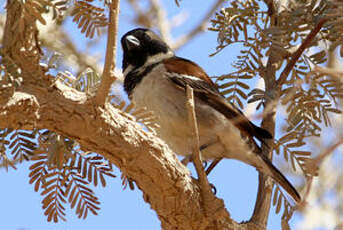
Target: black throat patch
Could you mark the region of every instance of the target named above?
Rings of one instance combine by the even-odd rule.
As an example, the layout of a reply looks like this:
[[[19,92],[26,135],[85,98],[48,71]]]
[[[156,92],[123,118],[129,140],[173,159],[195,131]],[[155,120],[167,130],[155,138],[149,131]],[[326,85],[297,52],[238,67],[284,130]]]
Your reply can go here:
[[[124,89],[128,95],[129,98],[131,99],[133,91],[137,85],[141,82],[143,78],[149,74],[153,69],[155,67],[162,62],[157,62],[146,67],[142,72],[137,69],[135,69],[129,72],[126,76],[124,80]]]

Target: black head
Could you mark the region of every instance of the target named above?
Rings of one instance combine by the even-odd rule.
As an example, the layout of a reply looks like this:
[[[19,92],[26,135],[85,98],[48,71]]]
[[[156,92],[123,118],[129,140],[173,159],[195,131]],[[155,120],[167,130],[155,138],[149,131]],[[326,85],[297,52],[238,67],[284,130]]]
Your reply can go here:
[[[165,42],[161,40],[161,38],[153,32],[147,29],[141,28],[137,28],[126,33],[121,39],[121,43],[123,50],[123,58],[122,69],[125,70],[130,64],[135,68],[139,67],[145,64],[148,60],[150,58],[158,54],[167,54],[171,52],[171,50]]]

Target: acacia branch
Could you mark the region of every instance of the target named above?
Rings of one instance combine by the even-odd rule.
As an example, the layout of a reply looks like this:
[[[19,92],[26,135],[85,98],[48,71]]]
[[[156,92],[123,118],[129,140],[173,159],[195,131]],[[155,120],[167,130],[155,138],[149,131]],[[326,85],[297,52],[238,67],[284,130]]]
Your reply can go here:
[[[77,49],[70,36],[72,36],[62,29],[60,24],[50,24],[46,26],[47,33],[40,33],[40,41],[42,46],[46,47],[55,53],[61,54],[62,60],[64,65],[72,65],[74,69],[77,67],[77,72],[81,72],[88,67],[90,67],[98,73],[101,71],[101,66],[98,62],[98,58],[92,56],[88,53],[86,53],[86,50],[81,51]]]
[[[268,176],[261,173],[259,173],[258,193],[257,196],[253,214],[249,222],[252,224],[256,224],[260,229],[266,229],[267,224],[268,220],[272,193],[273,183],[272,179]],[[272,100],[266,100],[266,108],[270,109],[269,113],[265,114],[262,123],[262,127],[266,129],[274,136],[275,125],[275,121],[276,105]],[[271,160],[272,157],[272,151],[271,146],[273,146],[270,140],[266,140],[267,144],[262,146],[262,154],[266,154]],[[273,90],[266,86],[266,91]]]
[[[216,226],[220,229],[238,229],[239,224],[235,223],[229,216],[223,205],[209,214],[209,216],[205,215],[201,201],[201,195],[197,184],[190,175],[188,169],[184,167],[165,143],[151,133],[145,132],[140,125],[133,121],[131,117],[107,103],[102,107],[94,107],[94,103],[87,100],[87,95],[66,86],[58,81],[51,87],[45,85],[23,84],[19,91],[15,93],[7,104],[0,108],[0,128],[27,129],[37,128],[42,129],[47,129],[68,137],[80,143],[83,151],[91,151],[101,154],[123,171],[134,181],[143,193],[144,200],[150,204],[152,209],[156,211],[161,222],[163,229],[201,229],[205,222],[210,229]],[[214,204],[224,204],[221,200],[214,197]]]
[[[270,132],[274,137],[275,133],[275,121],[276,109],[277,105],[274,101],[278,101],[279,93],[276,87],[276,68],[275,64],[277,61],[277,56],[276,52],[273,48],[272,44],[270,47],[270,54],[268,58],[267,65],[264,70],[263,78],[265,82],[265,92],[268,92],[268,97],[264,98],[266,99],[264,110],[263,112],[264,116],[262,120],[262,127]],[[253,214],[249,222],[249,223],[259,225],[259,229],[266,229],[267,224],[268,220],[271,203],[272,191],[273,186],[273,182],[271,178],[259,172],[258,192],[254,209]],[[262,145],[262,154],[265,154],[270,159],[272,159],[272,140],[266,140],[267,145]],[[275,13],[273,1],[264,1],[267,3],[269,10],[268,9],[269,15],[274,24],[277,20],[277,16]]]
[[[319,167],[322,163],[324,159],[333,153],[335,149],[339,147],[339,146],[343,144],[343,138],[341,138],[341,139],[337,141],[333,144],[326,148],[325,151],[324,151],[315,158],[314,158],[312,163],[316,166]]]
[[[314,73],[318,72],[317,73],[328,75],[336,78],[342,81],[343,77],[343,72],[335,69],[333,68],[329,68],[325,67],[315,66],[312,73],[314,72]]]
[[[189,170],[181,164],[174,153],[169,149],[167,145],[153,134],[144,131],[142,127],[127,114],[105,102],[102,107],[94,102],[93,98],[88,98],[87,94],[78,91],[65,85],[55,77],[41,71],[39,67],[38,46],[27,51],[27,55],[34,57],[26,62],[19,56],[21,47],[25,47],[26,43],[39,44],[38,41],[25,39],[15,40],[16,47],[11,47],[13,38],[20,38],[18,30],[11,30],[16,21],[14,16],[20,6],[20,2],[11,0],[11,5],[8,10],[9,19],[6,23],[3,44],[7,54],[16,62],[22,64],[21,73],[24,79],[21,85],[12,87],[11,93],[0,94],[1,101],[0,108],[0,129],[6,128],[19,129],[47,129],[77,141],[80,145],[83,151],[92,151],[102,155],[126,173],[128,177],[135,181],[138,187],[143,193],[144,200],[155,210],[161,222],[162,229],[203,229],[206,222],[207,229],[232,229],[239,230],[250,229],[243,225],[239,224],[232,220],[223,206],[205,215],[201,203],[201,196],[198,185],[190,175]],[[27,37],[36,40],[38,31],[34,23],[26,33]],[[213,196],[215,203],[223,204],[223,201]]]
[[[116,58],[116,47],[117,49],[116,42],[118,29],[118,25],[119,11],[120,0],[112,0],[109,6],[109,23],[108,28],[107,41],[105,61],[104,68],[100,85],[97,91],[96,100],[97,105],[104,105],[112,84],[116,78],[115,74]]]
[[[331,155],[337,148],[343,144],[343,140],[341,137],[340,139],[331,145],[329,146],[321,153],[311,161],[309,162],[311,166],[309,167],[317,169],[317,171],[320,167],[325,158]],[[310,176],[306,177],[306,187],[302,200],[296,207],[292,208],[292,211],[299,210],[303,210],[307,205],[307,201],[309,197],[311,190],[313,182],[313,177],[315,176]]]
[[[217,0],[200,21],[197,25],[195,25],[191,31],[184,35],[174,40],[171,39],[171,30],[174,25],[168,21],[168,18],[165,10],[159,0],[150,0],[151,8],[153,12],[145,11],[137,4],[137,0],[130,0],[129,2],[134,10],[138,16],[135,22],[144,26],[149,27],[156,26],[160,32],[163,39],[168,44],[169,44],[172,49],[176,50],[180,48],[192,39],[197,35],[205,30],[210,18],[224,1],[225,0]],[[157,16],[152,18],[151,15]]]
[[[196,115],[195,112],[194,98],[193,89],[188,85],[187,84],[186,92],[187,96],[187,100],[186,105],[188,112],[188,118],[191,131],[193,135],[193,139],[192,156],[192,160],[196,169],[199,178],[200,184],[208,184],[207,178],[202,165],[202,162],[200,153],[199,134]]]
[[[279,79],[277,81],[277,86],[281,87],[282,85],[286,80],[289,74],[294,67],[296,63],[306,48],[308,48],[312,41],[315,37],[320,31],[323,26],[327,21],[327,19],[326,18],[322,18],[316,25],[312,30],[307,36],[300,46],[293,54],[291,57],[291,60],[289,61],[284,69],[280,75]]]
[[[207,176],[203,167],[201,157],[199,139],[199,134],[196,115],[195,110],[193,89],[187,84],[186,92],[187,96],[187,100],[186,104],[188,112],[188,116],[191,132],[193,135],[193,140],[192,159],[197,173],[200,186],[200,192],[202,200],[202,205],[206,216],[217,216],[212,214],[225,208],[224,207],[223,203],[216,199],[214,195],[211,190],[211,187],[208,181]],[[207,224],[204,224],[204,230]]]

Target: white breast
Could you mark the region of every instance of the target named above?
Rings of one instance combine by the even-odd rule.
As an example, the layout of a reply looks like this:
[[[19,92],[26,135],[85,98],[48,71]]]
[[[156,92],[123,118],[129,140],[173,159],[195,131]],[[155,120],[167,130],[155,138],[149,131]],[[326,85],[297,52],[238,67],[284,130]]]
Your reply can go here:
[[[143,78],[141,82],[136,86],[132,94],[132,101],[139,107],[147,107],[147,109],[153,111],[158,120],[160,127],[157,131],[158,135],[177,153],[181,155],[186,155],[190,154],[190,150],[188,147],[189,131],[187,121],[187,115],[185,107],[185,93],[181,90],[176,88],[168,78],[161,73],[165,73],[163,65],[157,65],[153,71]]]
[[[177,154],[186,156],[191,154],[192,150],[192,143],[193,137],[190,131],[188,119],[188,114],[186,108],[186,96],[185,91],[179,88],[166,76],[164,76],[165,70],[162,64],[155,67],[153,71],[143,78],[141,82],[134,89],[132,95],[132,101],[139,107],[147,107],[148,110],[153,111],[157,118],[160,127],[156,132]],[[217,158],[224,155],[228,158],[234,158],[239,159],[242,150],[247,151],[246,145],[240,137],[240,132],[228,121],[226,117],[200,100],[196,99],[196,113],[198,122],[200,145],[205,145],[214,143],[202,152],[203,159],[210,159]]]

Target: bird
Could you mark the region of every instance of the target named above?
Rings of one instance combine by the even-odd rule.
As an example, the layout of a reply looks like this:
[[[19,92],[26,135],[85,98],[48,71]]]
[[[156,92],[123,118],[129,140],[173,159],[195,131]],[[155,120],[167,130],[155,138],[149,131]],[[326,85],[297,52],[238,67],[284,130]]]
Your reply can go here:
[[[261,147],[257,144],[256,139],[262,142],[273,137],[268,131],[253,124],[234,104],[227,101],[225,97],[221,95],[216,85],[199,65],[192,61],[175,55],[174,51],[152,30],[144,28],[136,28],[125,33],[120,40],[123,52],[122,67],[124,78],[124,89],[132,103],[139,107],[145,108],[153,112],[156,117],[156,121],[159,127],[156,131],[158,136],[167,143],[176,154],[188,157],[192,154],[193,136],[188,119],[188,111],[186,105],[186,89],[187,85],[193,88],[196,115],[199,132],[199,140],[202,160],[213,160],[223,158],[239,160],[254,167],[260,172],[269,176],[283,188],[297,203],[301,201],[301,197],[297,191],[284,175],[276,168],[268,157],[262,153]]]

